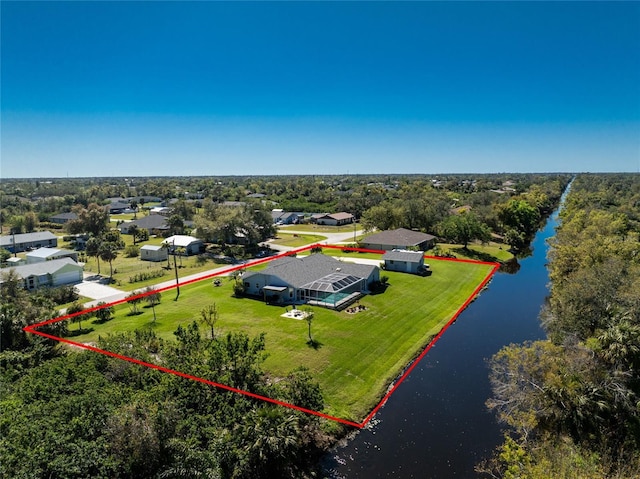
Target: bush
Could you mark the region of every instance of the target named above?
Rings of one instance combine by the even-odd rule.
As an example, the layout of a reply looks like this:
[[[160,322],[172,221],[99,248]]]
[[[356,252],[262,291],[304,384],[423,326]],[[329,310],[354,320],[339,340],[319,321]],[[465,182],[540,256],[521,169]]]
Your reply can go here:
[[[389,279],[389,277],[385,275],[382,275],[380,278],[380,283],[383,285],[387,284]]]
[[[244,295],[245,291],[245,287],[243,282],[242,281],[238,281],[237,283],[236,281],[233,287],[234,294],[236,297],[240,297]]]
[[[165,271],[161,269],[157,270],[145,272],[141,272],[129,277],[129,283],[133,283],[145,281],[147,280],[161,277],[165,275]]]
[[[138,246],[134,245],[130,245],[125,248],[124,253],[125,257],[131,258],[138,257],[139,255],[140,249]]]

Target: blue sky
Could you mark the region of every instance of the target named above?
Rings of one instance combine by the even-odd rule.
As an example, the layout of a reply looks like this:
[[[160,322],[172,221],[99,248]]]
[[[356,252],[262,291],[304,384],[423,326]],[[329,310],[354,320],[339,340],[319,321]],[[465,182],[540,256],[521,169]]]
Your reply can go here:
[[[470,2],[17,2],[1,1],[1,177],[391,173],[575,171],[640,171],[640,2]]]

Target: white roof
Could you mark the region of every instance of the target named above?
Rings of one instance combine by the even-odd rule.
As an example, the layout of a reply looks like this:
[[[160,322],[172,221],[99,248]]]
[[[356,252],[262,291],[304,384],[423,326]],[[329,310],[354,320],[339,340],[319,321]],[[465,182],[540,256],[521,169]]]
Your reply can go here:
[[[174,235],[169,237],[162,242],[167,245],[182,247],[186,247],[196,242],[201,242],[203,241],[192,236],[184,235]]]
[[[31,252],[30,252],[25,255],[28,257],[47,258],[55,256],[62,254],[74,254],[74,252],[68,250],[53,248],[49,248],[43,247]]]
[[[162,249],[163,248],[162,246],[152,245],[145,245],[140,248],[142,250],[146,250],[157,251]]]

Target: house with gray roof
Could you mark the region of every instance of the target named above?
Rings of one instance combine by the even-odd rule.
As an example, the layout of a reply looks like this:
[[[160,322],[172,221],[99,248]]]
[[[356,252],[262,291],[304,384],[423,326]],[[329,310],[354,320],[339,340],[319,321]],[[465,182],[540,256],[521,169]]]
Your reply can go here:
[[[67,284],[73,284],[81,282],[83,278],[83,267],[70,258],[57,259],[7,268],[3,269],[2,274],[12,269],[24,282],[24,287],[29,290],[34,290],[43,287],[55,287]],[[0,283],[4,281],[4,277],[0,274]]]
[[[392,250],[387,252],[381,257],[384,262],[385,270],[390,271],[404,272],[416,274],[422,274],[426,273],[428,267],[425,267],[424,260],[424,251]]]
[[[121,223],[118,228],[122,234],[130,234],[130,228],[135,225],[140,230],[147,230],[148,234],[153,234],[156,232],[168,231],[169,227],[167,223],[167,219],[165,216],[157,214],[149,215],[136,220],[128,221]]]
[[[414,249],[424,251],[429,249],[435,246],[436,237],[430,234],[403,228],[399,228],[394,230],[388,230],[368,236],[360,242],[362,248],[375,250]]]
[[[78,215],[76,213],[72,212],[64,212],[66,213],[61,213],[51,216],[49,219],[50,222],[58,224],[65,224],[70,221],[78,219]]]
[[[335,309],[341,309],[352,303],[368,291],[372,283],[379,281],[379,270],[377,266],[344,262],[322,254],[313,254],[305,257],[284,257],[273,260],[265,270],[245,272],[242,277],[247,295],[258,297],[270,303],[287,304],[310,304]]]
[[[4,248],[13,253],[21,252],[44,247],[56,248],[58,243],[58,238],[48,230],[43,232],[38,232],[21,234],[0,236],[0,247]]]

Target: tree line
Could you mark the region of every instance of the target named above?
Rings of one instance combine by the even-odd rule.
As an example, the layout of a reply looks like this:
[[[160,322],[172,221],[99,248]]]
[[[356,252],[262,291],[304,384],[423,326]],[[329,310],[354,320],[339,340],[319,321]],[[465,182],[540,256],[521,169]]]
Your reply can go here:
[[[561,223],[554,238],[550,240],[549,265],[552,290],[540,317],[549,339],[505,347],[491,359],[491,381],[494,396],[487,403],[507,427],[506,438],[493,459],[477,467],[488,477],[567,478],[616,477],[621,478],[637,477],[640,465],[640,177],[636,175],[580,175],[575,180],[560,216]]]

